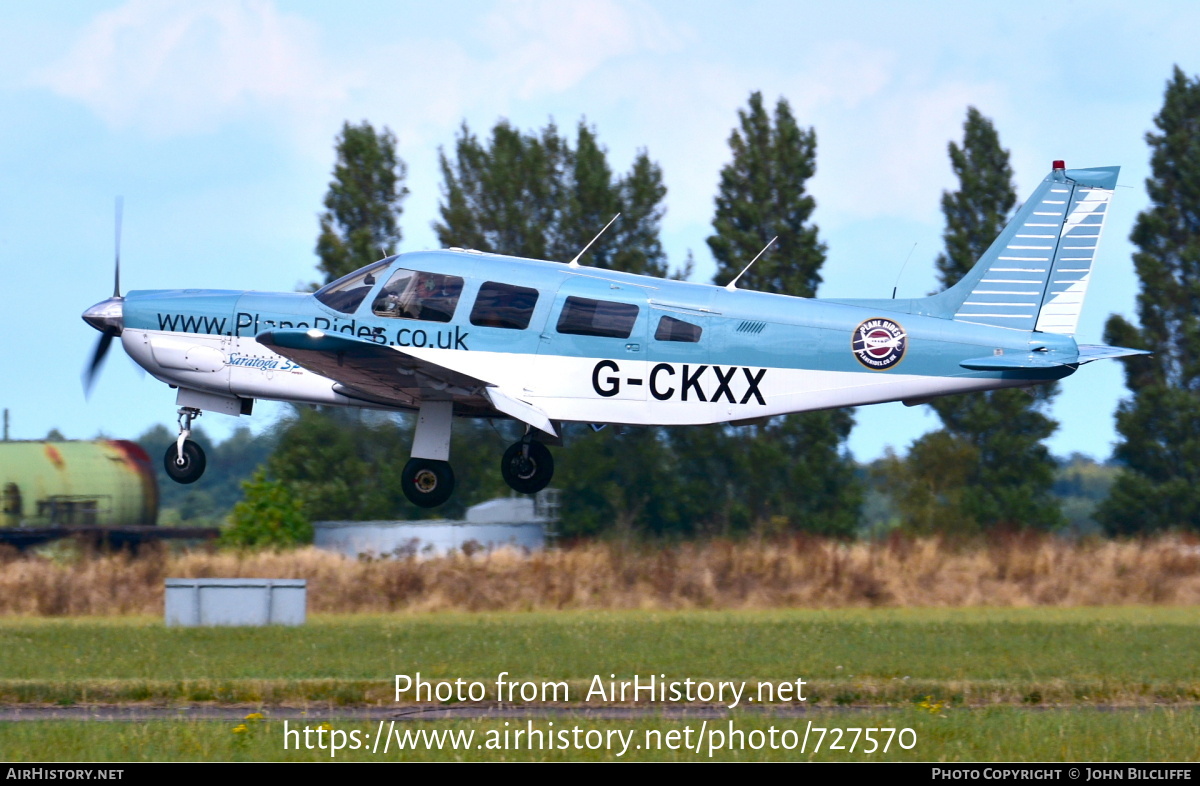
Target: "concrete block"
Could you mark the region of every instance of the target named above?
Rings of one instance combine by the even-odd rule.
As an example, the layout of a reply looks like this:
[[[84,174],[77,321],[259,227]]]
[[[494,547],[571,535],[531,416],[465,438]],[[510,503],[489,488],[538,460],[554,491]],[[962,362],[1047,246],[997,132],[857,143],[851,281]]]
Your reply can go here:
[[[219,579],[169,579],[165,583],[165,621],[167,626],[233,626],[302,625],[306,619],[306,579],[267,579],[245,578]]]

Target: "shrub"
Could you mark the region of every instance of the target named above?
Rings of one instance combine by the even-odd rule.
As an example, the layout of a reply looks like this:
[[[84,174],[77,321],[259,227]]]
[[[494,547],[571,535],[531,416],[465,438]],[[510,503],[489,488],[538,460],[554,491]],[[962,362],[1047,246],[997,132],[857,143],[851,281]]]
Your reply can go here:
[[[237,547],[293,547],[311,543],[313,539],[313,528],[304,511],[303,504],[284,482],[267,479],[264,469],[258,469],[250,480],[243,482],[244,499],[235,505],[228,527],[221,534],[221,544]]]

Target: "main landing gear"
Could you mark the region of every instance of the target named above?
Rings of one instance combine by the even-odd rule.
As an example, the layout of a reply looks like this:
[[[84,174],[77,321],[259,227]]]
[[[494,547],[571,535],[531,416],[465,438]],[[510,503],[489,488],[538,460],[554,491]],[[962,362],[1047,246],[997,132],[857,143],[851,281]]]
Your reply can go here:
[[[178,410],[179,418],[179,434],[175,445],[168,448],[164,456],[164,469],[171,479],[182,484],[191,484],[202,476],[206,467],[206,456],[200,446],[189,439],[192,420],[202,414],[200,409],[184,407]]]
[[[407,499],[415,505],[425,508],[437,507],[447,501],[455,488],[455,477],[448,460],[453,409],[453,401],[426,401],[418,413],[411,455],[401,474],[401,487]],[[531,494],[539,492],[549,484],[554,472],[553,457],[544,444],[533,439],[533,429],[528,427],[525,436],[506,450],[501,462],[501,473],[506,483],[517,492]]]
[[[454,492],[455,475],[448,461],[453,402],[425,402],[418,415],[411,456],[401,474],[402,491],[408,500],[419,507],[430,508],[444,504]],[[553,456],[544,444],[534,439],[534,429],[527,428],[524,437],[506,450],[501,461],[501,472],[506,484],[519,493],[536,495],[550,483],[554,472]],[[170,479],[182,484],[195,483],[206,470],[206,456],[200,446],[190,439],[192,421],[203,413],[193,406],[178,409],[179,433],[175,444],[168,448],[164,456],[164,468]]]
[[[427,508],[439,506],[449,499],[455,487],[454,473],[448,461],[419,458],[413,457],[406,463],[401,476],[401,484],[403,492],[410,502],[420,507]]]
[[[513,444],[505,451],[501,463],[501,472],[506,483],[517,492],[528,494],[534,494],[542,490],[549,484],[554,472],[554,464],[552,455],[546,446],[540,442],[534,441],[528,433],[522,440]]]

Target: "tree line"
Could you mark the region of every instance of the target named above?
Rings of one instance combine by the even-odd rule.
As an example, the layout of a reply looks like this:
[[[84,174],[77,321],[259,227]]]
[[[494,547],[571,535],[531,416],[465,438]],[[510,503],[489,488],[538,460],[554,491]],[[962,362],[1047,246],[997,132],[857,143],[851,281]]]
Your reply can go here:
[[[1003,528],[1058,529],[1065,521],[1053,494],[1057,467],[1044,442],[1058,427],[1046,410],[1059,388],[1053,383],[1029,391],[1003,390],[943,397],[931,402],[942,427],[915,440],[904,455],[889,454],[865,472],[854,463],[845,444],[855,421],[850,409],[782,416],[749,426],[565,428],[569,450],[559,451],[554,486],[562,491],[562,534],[576,537],[618,532],[658,535],[806,532],[851,536],[859,531],[867,494],[887,495],[897,524],[916,532],[979,532]],[[1151,149],[1150,206],[1139,215],[1132,237],[1140,285],[1137,326],[1115,314],[1107,320],[1105,342],[1152,350],[1155,354],[1122,359],[1130,395],[1117,408],[1116,480],[1094,517],[1110,535],[1200,528],[1200,117],[1200,80],[1175,69],[1147,140]],[[463,123],[449,152],[441,150],[442,196],[434,229],[441,244],[531,258],[570,260],[616,212],[622,218],[589,249],[588,265],[640,274],[686,278],[693,274],[691,255],[672,266],[659,238],[667,191],[661,168],[643,148],[625,173],[614,172],[595,128],[581,121],[567,134],[553,124],[528,133],[501,120],[482,138]],[[756,91],[739,114],[729,139],[730,159],[721,172],[708,245],[718,266],[712,284],[726,284],[775,236],[775,245],[739,282],[739,287],[805,297],[817,295],[827,248],[812,217],[816,205],[806,186],[816,170],[817,135],[797,121],[784,97],[770,109]],[[412,418],[374,412],[298,407],[273,435],[269,454],[249,488],[250,496],[286,493],[311,520],[428,517],[405,500],[398,483],[412,437]],[[406,170],[392,133],[365,122],[344,125],[335,143],[336,161],[319,223],[318,268],[327,283],[400,249]],[[952,286],[969,270],[1012,217],[1017,201],[1010,158],[991,119],[969,106],[961,140],[948,143],[949,160],[959,188],[943,194],[944,248],[935,262],[941,286]],[[432,515],[457,517],[465,506],[507,493],[496,464],[502,449],[519,435],[513,423],[464,420],[455,423],[452,448],[460,493]]]

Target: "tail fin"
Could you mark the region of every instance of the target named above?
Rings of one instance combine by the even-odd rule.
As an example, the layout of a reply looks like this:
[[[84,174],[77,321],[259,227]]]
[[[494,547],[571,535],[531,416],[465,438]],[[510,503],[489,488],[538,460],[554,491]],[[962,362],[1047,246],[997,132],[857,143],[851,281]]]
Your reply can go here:
[[[916,310],[981,324],[1070,335],[1075,333],[1096,252],[1097,245],[1120,167],[1068,170],[1057,160],[1053,169],[967,275],[952,288],[922,300]]]

